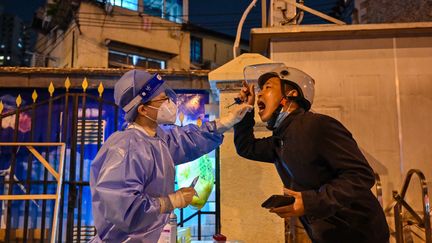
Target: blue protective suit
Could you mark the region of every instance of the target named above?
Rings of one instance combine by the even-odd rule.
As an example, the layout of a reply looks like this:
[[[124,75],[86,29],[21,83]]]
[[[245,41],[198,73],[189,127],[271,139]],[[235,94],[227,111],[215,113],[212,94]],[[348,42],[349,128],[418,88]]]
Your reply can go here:
[[[91,166],[90,184],[91,188],[93,216],[98,235],[90,242],[147,242],[151,243],[157,242],[164,226],[169,221],[169,214],[161,214],[158,197],[165,197],[174,191],[174,166],[183,163],[193,160],[213,150],[222,143],[223,135],[216,132],[216,126],[214,122],[208,122],[199,127],[192,125],[181,127],[176,126],[164,127],[158,127],[156,137],[150,137],[140,126],[129,127],[124,131],[116,132],[110,136],[98,153]]]

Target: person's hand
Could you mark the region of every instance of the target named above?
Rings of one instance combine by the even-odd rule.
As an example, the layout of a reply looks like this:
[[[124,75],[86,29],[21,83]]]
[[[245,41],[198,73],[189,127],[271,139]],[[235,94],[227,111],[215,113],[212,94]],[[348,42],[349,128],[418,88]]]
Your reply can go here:
[[[160,197],[158,198],[160,203],[160,212],[163,213],[169,213],[176,208],[183,208],[189,205],[192,201],[193,197],[196,193],[195,189],[192,187],[185,187],[187,188],[182,188],[175,192],[168,195],[168,197]]]
[[[180,191],[182,193],[184,200],[186,204],[184,207],[185,207],[191,203],[194,195],[197,193],[195,189],[192,187],[187,187],[177,190]]]
[[[301,192],[298,192],[290,190],[286,188],[284,188],[284,195],[292,196],[295,198],[295,202],[293,204],[286,206],[275,208],[273,208],[268,212],[275,213],[280,217],[285,218],[296,216],[300,216],[304,215],[304,207]]]
[[[228,130],[243,119],[247,112],[251,111],[254,107],[245,103],[242,103],[242,104],[234,106],[230,112],[226,115],[222,117],[218,120],[216,121],[216,125],[218,132],[222,133]]]
[[[196,192],[194,188],[190,187],[186,187],[180,189],[174,193],[168,195],[169,198],[174,208],[183,208],[189,205],[192,201],[192,199]]]
[[[243,86],[240,91],[238,96],[243,102],[252,106],[254,105],[255,101],[255,86],[254,84],[248,85],[246,81],[243,80],[242,83]]]

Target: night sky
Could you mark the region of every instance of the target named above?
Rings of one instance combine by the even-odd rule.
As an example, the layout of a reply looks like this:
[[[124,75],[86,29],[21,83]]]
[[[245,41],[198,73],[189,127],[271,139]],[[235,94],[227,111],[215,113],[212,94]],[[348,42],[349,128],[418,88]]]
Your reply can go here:
[[[189,0],[190,20],[193,23],[220,32],[232,35],[236,35],[237,26],[243,13],[252,1],[250,0],[220,0],[216,1],[212,0]],[[251,11],[247,17],[243,27],[242,39],[248,37],[250,28],[256,28],[261,26],[261,1],[257,1],[256,6]],[[305,5],[321,12],[329,14],[339,1],[340,0],[305,0]],[[302,24],[324,24],[326,22],[320,18],[307,13],[306,12]],[[267,9],[269,6],[271,1],[267,0]]]
[[[34,13],[39,6],[43,6],[45,4],[46,0],[0,0],[0,5],[3,5],[4,9],[4,12],[16,15],[20,17],[25,23],[30,24],[31,24],[32,19]]]
[[[189,16],[190,22],[215,31],[235,36],[238,23],[244,11],[250,3],[250,0],[189,0]],[[8,13],[16,14],[27,23],[30,24],[34,13],[38,7],[43,5],[47,0],[0,0],[0,4],[4,6],[4,11]],[[242,38],[249,38],[249,28],[258,27],[261,25],[261,1],[258,1],[256,5],[249,14],[243,28]],[[338,0],[305,0],[306,5],[320,11],[326,13],[330,12]],[[323,23],[323,21],[316,17],[306,14],[303,24]]]
[[[240,0],[220,0],[216,1],[208,0],[189,0],[190,20],[193,23],[215,31],[229,34],[234,36],[236,33],[237,27],[243,13],[251,2],[252,1]],[[259,27],[261,24],[261,3],[259,0],[256,5],[247,16],[246,21],[243,26],[242,38],[248,37],[250,28],[255,27]]]

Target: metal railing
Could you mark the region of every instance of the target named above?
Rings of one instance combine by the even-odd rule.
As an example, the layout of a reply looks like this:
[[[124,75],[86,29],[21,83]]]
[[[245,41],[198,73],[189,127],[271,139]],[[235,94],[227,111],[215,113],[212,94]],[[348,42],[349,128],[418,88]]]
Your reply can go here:
[[[400,195],[397,191],[393,191],[393,197],[396,202],[393,208],[394,212],[395,228],[395,235],[397,243],[404,243],[404,231],[402,209],[405,209],[414,220],[413,224],[415,224],[422,229],[424,229],[425,235],[425,242],[430,243],[432,242],[431,230],[430,210],[430,206],[428,194],[428,190],[425,177],[423,173],[419,170],[415,169],[411,169],[407,174],[401,190]],[[423,217],[418,214],[405,200],[406,193],[412,177],[413,175],[417,175],[419,179],[421,187],[423,211]]]
[[[0,143],[0,146],[15,147],[26,147],[31,153],[44,167],[56,180],[57,186],[55,194],[49,194],[45,191],[41,194],[30,194],[30,188],[27,188],[25,195],[13,195],[13,184],[8,184],[8,191],[7,195],[0,195],[0,200],[7,201],[7,215],[10,215],[12,206],[10,201],[23,200],[55,200],[54,211],[53,213],[50,242],[55,243],[58,223],[58,217],[59,205],[61,198],[61,186],[62,184],[65,153],[65,143]],[[58,172],[52,166],[34,147],[46,147],[48,146],[60,146],[60,150]],[[10,230],[11,218],[7,216],[5,241],[8,242],[11,240]],[[8,177],[13,179],[14,171],[16,162],[14,158],[11,164]],[[26,240],[28,228],[25,226],[23,234],[24,239]],[[45,235],[42,232],[41,235]]]
[[[53,96],[55,88],[52,83],[48,86],[49,95],[40,90],[20,89],[21,95],[16,94],[16,89],[7,90],[3,89],[2,93],[7,92],[7,96],[15,98],[16,107],[10,100],[8,105],[0,98],[0,140],[11,142],[61,142],[65,144],[66,152],[62,176],[61,195],[58,210],[58,224],[55,242],[85,242],[88,237],[95,234],[95,231],[89,231],[93,226],[87,215],[92,214],[88,208],[89,181],[89,163],[104,142],[104,135],[109,135],[120,127],[119,108],[111,101],[103,98],[104,88],[101,83],[96,91],[94,89],[87,92],[88,83],[85,77],[82,83],[82,89],[74,89],[71,93],[69,89],[71,84],[67,77],[64,87],[58,87],[60,91],[58,95]],[[21,242],[46,242],[49,237],[46,233],[48,229],[47,223],[51,218],[53,206],[45,200],[36,207],[28,201],[18,206],[19,210],[11,210],[15,213],[4,214],[4,219],[8,222],[6,230],[0,231],[0,235],[4,232],[10,239],[15,233],[13,226],[23,230]],[[37,192],[46,193],[58,182],[49,176],[49,172],[46,168],[35,178],[31,168],[34,161],[30,155],[19,154],[16,150],[7,152],[10,156],[9,161],[0,161],[16,164],[12,161],[19,161],[30,169],[16,171],[15,165],[9,173],[9,177],[5,177],[0,173],[0,188],[12,187],[21,184],[28,191],[36,186]],[[216,222],[216,233],[220,233],[219,194],[218,196],[219,184],[218,149],[216,155],[216,212],[207,212],[201,211],[194,215],[201,224],[201,215],[215,214]],[[21,106],[25,100],[20,96],[25,93],[23,97],[31,95],[33,103],[28,99],[26,106]],[[48,149],[42,155],[46,161],[53,154]],[[21,128],[23,116],[28,125],[23,133]],[[17,182],[13,176],[21,176],[22,182]],[[198,238],[201,238],[201,225],[198,225]],[[47,98],[40,102],[39,96]],[[183,219],[181,226],[188,220]],[[83,203],[87,200],[87,206]]]
[[[86,242],[81,240],[81,230],[93,225],[85,225],[83,218],[83,213],[92,213],[83,208],[84,193],[88,193],[89,189],[88,172],[88,161],[92,159],[92,154],[87,151],[90,139],[94,155],[103,143],[103,129],[108,113],[110,117],[109,133],[116,131],[119,126],[118,109],[114,102],[101,98],[105,88],[100,84],[97,91],[87,92],[88,82],[84,77],[82,84],[82,90],[69,91],[71,84],[68,77],[60,94],[54,96],[54,87],[52,83],[48,86],[49,96],[47,100],[36,102],[40,95],[34,90],[31,96],[33,103],[22,107],[23,100],[20,94],[16,99],[16,108],[4,111],[4,100],[0,102],[0,125],[5,120],[14,124],[9,128],[0,126],[0,134],[2,141],[19,142],[63,142],[67,150],[64,163],[64,169],[62,173],[61,195],[58,207],[58,225],[55,242],[73,242],[74,238],[78,242]],[[18,158],[16,149],[9,152],[11,159],[11,168],[9,176],[0,181],[0,185],[16,186],[18,183],[14,178],[17,174],[14,161],[21,160],[29,169],[25,172],[21,172],[25,189],[36,187],[41,193],[46,194],[56,182],[49,177],[49,172],[46,168],[40,177],[35,179],[32,175],[32,159],[22,155]],[[18,225],[24,229],[22,241],[27,242],[32,241],[31,229],[37,229],[44,233],[47,228],[47,221],[51,216],[51,206],[44,200],[38,208],[31,207],[26,200],[21,216],[13,219],[14,225]],[[6,225],[5,236],[9,239],[14,232],[11,227],[12,214],[4,214]],[[24,133],[21,128],[23,117],[27,117],[29,126]],[[48,237],[42,232],[38,241],[45,242]],[[47,149],[44,153],[44,159],[48,159],[52,153]],[[96,117],[92,125],[88,121],[89,117]],[[19,92],[32,93],[23,89]],[[91,125],[93,133],[88,132]],[[95,96],[91,93],[100,93]],[[93,136],[98,138],[88,138]]]
[[[381,206],[382,208],[383,206],[383,202],[382,189],[382,185],[380,177],[378,173],[375,173],[375,184],[376,196]]]

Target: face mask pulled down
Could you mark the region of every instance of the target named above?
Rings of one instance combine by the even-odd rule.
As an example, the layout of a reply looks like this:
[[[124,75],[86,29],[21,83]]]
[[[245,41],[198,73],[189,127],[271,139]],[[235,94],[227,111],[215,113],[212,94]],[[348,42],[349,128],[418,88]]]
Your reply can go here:
[[[281,103],[277,109],[274,112],[271,119],[268,121],[267,126],[267,127],[269,130],[273,130],[277,128],[281,123],[290,113],[290,111],[289,111],[292,104],[292,100],[291,99],[288,107],[285,112],[283,108],[282,101]],[[286,96],[289,97],[291,97],[290,96],[293,91],[292,91]]]
[[[152,106],[148,105],[148,107],[154,109],[158,110],[157,116],[156,120],[153,119],[147,116],[146,117],[151,120],[161,125],[167,125],[174,124],[176,120],[177,114],[177,105],[173,102],[171,100],[167,99],[167,100],[163,102],[161,106],[159,108]]]
[[[279,127],[279,126],[284,119],[290,114],[289,109],[291,105],[292,102],[290,102],[288,109],[285,111],[284,112],[282,108],[281,110],[277,117],[274,127],[275,128]]]

